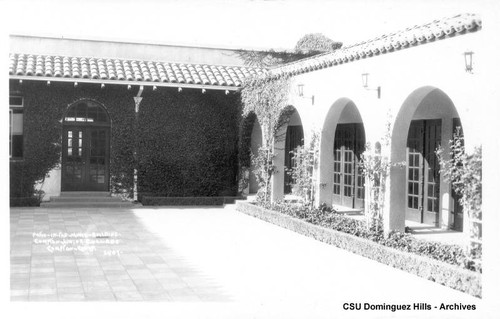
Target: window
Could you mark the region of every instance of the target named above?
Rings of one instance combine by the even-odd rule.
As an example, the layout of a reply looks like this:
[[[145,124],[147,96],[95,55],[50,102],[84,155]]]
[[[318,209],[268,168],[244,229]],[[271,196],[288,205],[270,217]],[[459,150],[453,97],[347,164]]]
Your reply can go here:
[[[107,114],[105,110],[98,104],[94,102],[90,101],[85,101],[71,106],[68,111],[64,119],[65,123],[72,122],[81,122],[75,124],[86,123],[108,123],[109,119]]]
[[[23,98],[19,96],[10,96],[9,121],[10,132],[9,137],[9,155],[11,159],[22,159],[23,157]]]

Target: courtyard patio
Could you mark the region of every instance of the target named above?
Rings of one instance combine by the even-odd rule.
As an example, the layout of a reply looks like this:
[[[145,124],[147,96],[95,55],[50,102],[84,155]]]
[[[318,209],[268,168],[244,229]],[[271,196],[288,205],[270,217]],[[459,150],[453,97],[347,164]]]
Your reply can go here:
[[[322,317],[341,310],[345,302],[400,303],[426,302],[438,306],[442,303],[456,303],[479,304],[481,300],[278,227],[235,211],[232,204],[221,208],[202,207],[82,209],[11,208],[11,301],[155,301],[214,304],[231,306],[249,304],[256,313],[267,313],[272,310],[296,316]],[[248,312],[248,308],[237,307],[242,311]]]

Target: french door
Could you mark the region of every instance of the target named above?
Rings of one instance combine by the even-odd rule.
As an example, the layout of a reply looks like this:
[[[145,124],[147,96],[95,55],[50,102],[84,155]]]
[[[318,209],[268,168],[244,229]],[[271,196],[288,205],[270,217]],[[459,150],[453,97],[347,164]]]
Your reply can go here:
[[[333,173],[333,204],[354,208],[364,208],[364,175],[359,164],[360,156],[365,151],[365,137],[363,125],[360,123],[350,123],[348,124],[338,124],[335,133],[333,156],[334,160]]]
[[[62,168],[62,191],[107,191],[109,188],[109,127],[90,126],[83,125],[79,126],[63,126],[63,133]]]
[[[436,153],[435,153],[441,142],[441,120],[414,120],[410,125],[407,143],[407,182],[406,219],[426,224],[439,225],[440,193],[440,185],[439,164]]]

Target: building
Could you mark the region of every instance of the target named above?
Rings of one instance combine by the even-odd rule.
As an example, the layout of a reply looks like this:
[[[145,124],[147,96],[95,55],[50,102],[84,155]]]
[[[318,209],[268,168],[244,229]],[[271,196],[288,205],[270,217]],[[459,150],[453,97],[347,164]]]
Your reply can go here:
[[[244,67],[235,50],[210,48],[95,41],[76,39],[37,38],[24,36],[11,36],[9,77],[11,130],[10,141],[11,204],[28,200],[37,190],[45,201],[65,191],[105,191],[132,196],[148,194],[160,196],[212,196],[235,195],[237,188],[238,129],[240,113],[238,92],[245,77],[264,72],[258,69]]]
[[[11,122],[11,194],[25,196],[35,182],[44,181],[40,187],[48,197],[69,190],[109,190],[117,192],[173,196],[213,196],[236,193],[238,158],[237,143],[241,109],[238,104],[238,92],[245,77],[254,74],[291,77],[292,85],[289,104],[295,110],[284,132],[287,138],[275,145],[275,164],[279,171],[273,175],[272,198],[279,201],[290,190],[286,188],[284,165],[290,165],[289,151],[301,143],[308,143],[315,132],[320,136],[319,165],[316,171],[317,202],[363,210],[368,200],[364,178],[359,169],[359,159],[367,144],[401,166],[392,168],[387,183],[384,216],[385,230],[403,230],[407,220],[460,231],[467,223],[451,187],[440,174],[435,150],[440,144],[447,155],[448,143],[457,127],[462,128],[468,152],[482,144],[483,132],[479,129],[483,120],[480,108],[488,106],[485,98],[477,93],[486,80],[480,74],[486,67],[480,57],[485,53],[481,44],[485,41],[479,16],[464,14],[385,35],[335,51],[267,70],[244,67],[233,58],[229,51],[205,48],[176,48],[160,46],[59,39],[28,39],[24,37],[12,37],[10,62]],[[251,136],[251,148],[255,151],[262,142],[262,130],[256,117]],[[256,192],[255,178],[250,176],[250,192]]]
[[[477,92],[486,85],[483,75],[486,67],[480,57],[485,54],[481,43],[485,40],[481,31],[481,19],[473,14],[463,14],[406,29],[342,48],[334,52],[302,60],[270,70],[273,76],[291,76],[292,86],[289,103],[295,110],[287,129],[287,139],[275,145],[277,173],[273,175],[272,198],[278,201],[290,190],[284,187],[284,169],[286,165],[288,145],[301,142],[288,140],[293,135],[304,135],[304,143],[308,144],[315,132],[320,135],[319,163],[316,173],[317,204],[324,203],[352,209],[364,210],[367,200],[364,177],[359,168],[360,155],[364,152],[366,143],[370,143],[372,152],[377,151],[389,158],[394,165],[387,180],[387,188],[384,211],[385,230],[404,230],[406,221],[411,221],[461,231],[468,223],[458,203],[457,196],[439,172],[439,164],[435,152],[439,145],[443,147],[445,156],[449,153],[449,143],[457,127],[461,127],[464,135],[466,150],[471,151],[482,144],[484,133],[480,128],[483,121],[482,107],[493,106]],[[258,117],[253,135],[257,137],[252,143],[255,150],[262,142]]]

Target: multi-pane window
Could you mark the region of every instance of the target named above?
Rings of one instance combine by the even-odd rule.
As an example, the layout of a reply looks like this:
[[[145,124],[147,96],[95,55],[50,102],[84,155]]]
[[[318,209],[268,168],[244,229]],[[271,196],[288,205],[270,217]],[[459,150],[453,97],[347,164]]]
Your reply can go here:
[[[9,111],[9,157],[12,159],[22,159],[23,157],[23,98],[19,96],[10,96],[9,102],[10,106]]]

